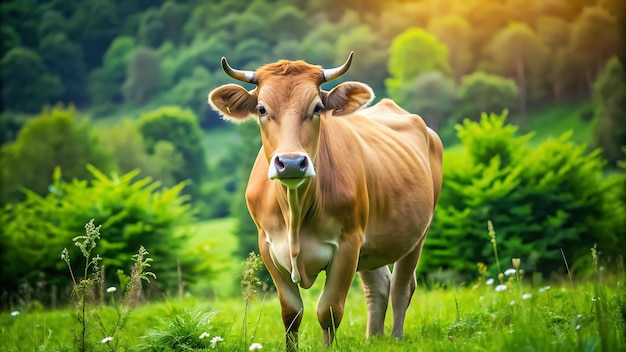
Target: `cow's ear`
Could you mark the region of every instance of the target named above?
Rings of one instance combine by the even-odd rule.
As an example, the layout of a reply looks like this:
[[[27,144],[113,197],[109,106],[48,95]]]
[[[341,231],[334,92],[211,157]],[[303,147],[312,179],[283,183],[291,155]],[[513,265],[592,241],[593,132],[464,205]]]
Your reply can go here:
[[[212,108],[223,116],[227,120],[237,123],[244,121],[256,110],[257,104],[257,99],[256,95],[252,94],[239,85],[233,84],[226,84],[215,89],[208,95],[208,101]]]
[[[358,82],[345,82],[338,85],[329,92],[322,92],[322,96],[324,104],[327,109],[332,110],[334,115],[345,115],[350,114],[370,104],[373,100],[375,95],[372,89],[368,85]]]

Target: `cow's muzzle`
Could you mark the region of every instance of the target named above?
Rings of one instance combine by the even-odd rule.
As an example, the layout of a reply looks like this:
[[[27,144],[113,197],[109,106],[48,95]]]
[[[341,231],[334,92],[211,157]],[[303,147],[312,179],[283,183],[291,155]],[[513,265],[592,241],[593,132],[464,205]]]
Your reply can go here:
[[[268,172],[268,177],[271,179],[278,179],[286,186],[290,188],[296,188],[304,182],[306,178],[315,176],[314,166],[309,156],[304,153],[276,153],[271,159]]]

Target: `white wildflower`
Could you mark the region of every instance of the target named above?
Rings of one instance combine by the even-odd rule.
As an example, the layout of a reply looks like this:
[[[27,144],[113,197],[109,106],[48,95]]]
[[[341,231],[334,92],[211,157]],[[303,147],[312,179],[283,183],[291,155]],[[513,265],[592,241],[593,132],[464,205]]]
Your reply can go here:
[[[108,293],[112,293],[116,292],[117,288],[116,290],[116,287],[113,286],[106,289],[107,294]]]
[[[111,336],[109,336],[104,338],[101,341],[102,344],[104,344],[108,343],[113,340],[113,337]]]
[[[581,329],[581,325],[579,323],[577,326],[576,324],[576,329],[577,331]]]
[[[503,284],[502,284],[495,286],[495,291],[498,292],[506,291],[507,290],[507,286]]]
[[[545,287],[541,287],[539,290],[540,294],[541,293],[545,292],[550,289],[550,286],[543,286]]]
[[[210,337],[210,334],[207,332],[203,332],[199,337],[199,339],[202,339]]]
[[[503,273],[507,276],[512,276],[516,274],[517,270],[513,268],[510,268],[508,269]]]
[[[484,282],[488,285],[492,285],[494,283],[494,279],[493,278],[490,278]]]
[[[211,339],[211,348],[216,348],[216,346],[220,343],[224,341],[222,337],[218,336],[215,336],[215,337]]]
[[[593,297],[591,298],[592,302],[595,302],[599,300],[601,298]]]
[[[528,293],[526,293],[522,295],[522,299],[525,300],[530,299],[532,296],[532,294]]]
[[[264,347],[259,343],[252,343],[249,348],[249,351],[257,351],[262,349]]]
[[[18,316],[20,313],[20,311],[13,311],[9,314],[13,317]]]
[[[511,300],[509,304],[511,305],[509,306],[514,306],[516,302],[513,300],[512,301]]]

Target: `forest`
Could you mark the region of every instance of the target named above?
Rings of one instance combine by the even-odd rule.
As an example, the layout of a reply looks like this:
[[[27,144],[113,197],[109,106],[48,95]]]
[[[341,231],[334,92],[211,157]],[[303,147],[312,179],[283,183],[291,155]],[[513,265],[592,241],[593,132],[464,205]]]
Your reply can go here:
[[[350,51],[354,51],[354,63],[342,80],[357,80],[372,86],[378,99],[389,97],[408,110],[418,114],[441,135],[445,146],[444,189],[419,269],[423,277],[460,282],[476,276],[476,265],[491,249],[486,229],[490,219],[501,237],[501,258],[522,257],[527,271],[548,277],[556,272],[564,275],[562,249],[571,257],[573,268],[583,270],[586,256],[595,244],[612,261],[625,252],[626,186],[624,146],[626,141],[625,4],[624,0],[346,0],[256,0],[252,1],[148,0],[8,0],[1,3],[2,33],[0,68],[2,87],[1,125],[0,260],[0,307],[14,306],[26,283],[35,286],[44,276],[48,286],[67,286],[66,268],[59,255],[93,218],[106,235],[99,247],[107,277],[114,281],[116,273],[143,244],[155,258],[152,269],[160,276],[153,294],[159,298],[180,288],[179,269],[190,288],[206,279],[222,257],[212,257],[185,242],[196,235],[188,225],[217,218],[234,218],[238,261],[256,249],[256,231],[246,210],[243,191],[260,142],[256,125],[227,126],[207,104],[207,93],[222,84],[233,83],[219,65],[223,55],[234,68],[249,69],[284,58],[331,67],[343,63]],[[79,255],[77,247],[68,254]]]

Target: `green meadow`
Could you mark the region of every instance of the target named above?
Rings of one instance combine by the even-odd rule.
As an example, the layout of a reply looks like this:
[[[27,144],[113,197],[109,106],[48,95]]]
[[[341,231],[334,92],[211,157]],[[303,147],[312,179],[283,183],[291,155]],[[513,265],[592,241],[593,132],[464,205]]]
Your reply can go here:
[[[391,323],[391,306],[387,315],[385,336],[365,339],[366,315],[365,303],[359,280],[355,279],[346,303],[346,311],[331,351],[500,351],[511,350],[534,351],[623,351],[626,347],[626,294],[623,262],[606,263],[590,248],[591,274],[584,277],[567,276],[544,281],[533,275],[513,268],[512,263],[500,263],[506,274],[491,278],[484,272],[476,280],[458,284],[420,280],[408,311],[403,341],[390,337]],[[257,287],[245,297],[231,290],[241,291],[247,282],[238,282],[246,266],[227,253],[235,249],[237,240],[231,232],[233,224],[231,218],[194,224],[195,237],[189,240],[189,247],[206,246],[207,255],[224,254],[222,265],[213,279],[193,287],[192,291],[208,290],[210,297],[187,293],[182,297],[169,297],[136,305],[130,308],[123,326],[118,324],[123,311],[124,292],[106,292],[101,303],[88,302],[85,344],[77,340],[84,326],[80,319],[82,312],[74,306],[50,310],[26,304],[26,310],[1,313],[0,319],[0,351],[72,351],[84,349],[90,351],[244,351],[257,342],[265,352],[284,350],[284,332],[280,315],[280,305],[274,292]],[[320,329],[315,314],[315,304],[323,286],[323,274],[311,289],[302,291],[305,306],[299,344],[301,351],[318,351],[323,349]]]

